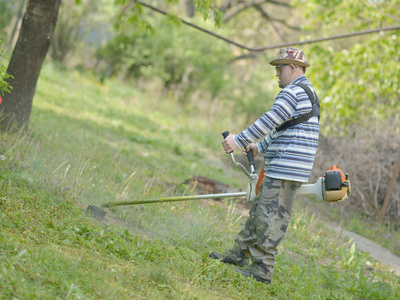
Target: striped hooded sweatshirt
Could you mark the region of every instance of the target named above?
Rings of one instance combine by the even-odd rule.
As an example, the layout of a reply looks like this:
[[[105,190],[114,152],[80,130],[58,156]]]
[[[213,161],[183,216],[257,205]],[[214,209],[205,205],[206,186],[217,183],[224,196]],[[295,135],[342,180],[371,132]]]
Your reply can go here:
[[[307,121],[290,127],[279,132],[275,129],[286,121],[311,111],[312,107],[312,103],[304,89],[294,84],[301,82],[309,86],[315,95],[315,94],[304,74],[295,79],[278,94],[270,110],[267,112],[248,128],[239,134],[234,136],[235,143],[241,148],[245,148],[248,144],[256,142],[259,152],[264,154],[264,165],[265,176],[278,179],[302,182],[308,182],[314,161],[318,143],[319,127],[318,117],[312,117]]]

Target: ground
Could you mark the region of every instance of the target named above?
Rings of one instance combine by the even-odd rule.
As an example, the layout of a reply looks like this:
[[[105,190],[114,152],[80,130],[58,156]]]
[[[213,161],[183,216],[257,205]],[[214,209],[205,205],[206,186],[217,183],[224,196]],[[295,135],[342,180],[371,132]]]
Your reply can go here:
[[[363,252],[367,252],[372,257],[376,260],[387,266],[396,274],[400,277],[400,258],[389,251],[385,248],[366,238],[360,235],[345,229],[339,223],[335,221],[326,208],[327,203],[313,201],[306,197],[302,197],[296,201],[301,201],[301,206],[316,216],[318,219],[323,221],[330,229],[339,233],[344,237],[351,239],[355,242],[357,249]],[[198,194],[202,194],[234,192],[238,192],[240,190],[232,190],[229,186],[213,180],[204,177],[195,178],[196,184],[194,187]],[[236,213],[247,215],[252,203],[246,203],[244,196],[237,206]],[[129,227],[129,225],[109,215],[108,215],[106,219],[108,221]],[[202,201],[211,205],[218,203],[223,206],[223,201],[209,200],[202,200]],[[194,182],[186,182],[190,184]]]
[[[307,208],[307,209],[321,220],[325,221],[328,228],[337,232],[341,233],[342,236],[352,239],[356,244],[357,249],[363,252],[367,252],[372,257],[383,264],[388,266],[394,273],[400,276],[400,258],[395,255],[385,248],[366,238],[360,235],[345,229],[339,224],[331,219],[324,207],[325,203],[320,203],[312,201],[304,197],[301,201]]]

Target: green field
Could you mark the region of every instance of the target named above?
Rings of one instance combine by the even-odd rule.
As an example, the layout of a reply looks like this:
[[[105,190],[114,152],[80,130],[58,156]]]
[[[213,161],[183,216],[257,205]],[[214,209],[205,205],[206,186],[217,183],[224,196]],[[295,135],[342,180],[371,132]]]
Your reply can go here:
[[[106,220],[99,222],[84,213],[89,204],[100,206],[106,202],[177,195],[190,195],[197,191],[184,181],[199,175],[228,184],[234,188],[246,188],[246,179],[240,171],[234,169],[220,145],[222,131],[236,129],[228,110],[217,110],[210,116],[208,107],[180,105],[173,95],[158,94],[150,90],[138,90],[134,86],[114,80],[99,83],[95,75],[63,71],[49,64],[43,68],[34,99],[34,105],[27,135],[2,133],[0,148],[1,162],[0,187],[0,299],[400,299],[400,278],[367,255],[357,251],[353,242],[345,240],[298,204],[286,237],[281,244],[272,284],[267,286],[237,274],[232,267],[210,259],[207,255],[213,250],[223,251],[230,247],[245,218],[239,206],[241,200],[197,201],[118,207],[107,211]]]

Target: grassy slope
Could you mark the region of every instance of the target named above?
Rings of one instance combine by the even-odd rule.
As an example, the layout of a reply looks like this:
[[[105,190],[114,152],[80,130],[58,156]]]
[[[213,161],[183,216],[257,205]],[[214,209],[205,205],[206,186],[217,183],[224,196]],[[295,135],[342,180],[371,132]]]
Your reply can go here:
[[[177,194],[191,194],[190,187],[181,183],[192,175],[202,175],[239,187],[244,185],[242,173],[232,171],[228,161],[220,149],[221,132],[228,128],[233,128],[232,121],[221,114],[209,117],[200,108],[195,112],[182,108],[170,97],[156,96],[152,93],[142,94],[131,87],[114,81],[101,85],[92,76],[57,71],[49,65],[42,72],[36,95],[30,126],[30,135],[24,137],[3,135],[0,152],[6,158],[1,162],[0,191],[0,298],[37,299],[306,299],[400,299],[399,278],[392,275],[366,255],[356,251],[352,243],[341,240],[306,212],[299,210],[294,216],[286,238],[281,245],[272,286],[266,286],[235,274],[233,268],[207,258],[211,248],[222,251],[230,246],[244,219],[234,210],[236,202],[210,202],[203,201],[123,207],[110,212],[106,221],[100,223],[84,215],[84,210],[88,204],[100,205],[109,201]],[[111,217],[113,212],[120,220]]]

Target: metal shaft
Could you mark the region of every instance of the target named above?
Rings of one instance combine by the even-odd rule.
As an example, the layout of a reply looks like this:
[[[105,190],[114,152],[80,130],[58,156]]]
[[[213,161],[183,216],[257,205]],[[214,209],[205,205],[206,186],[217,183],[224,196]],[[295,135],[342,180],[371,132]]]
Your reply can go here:
[[[201,195],[187,196],[171,197],[151,199],[136,200],[128,201],[111,202],[109,203],[103,204],[102,207],[110,207],[127,205],[148,204],[150,203],[169,202],[183,201],[192,200],[209,199],[218,198],[239,197],[246,196],[248,192],[239,192],[235,193],[213,194]]]

